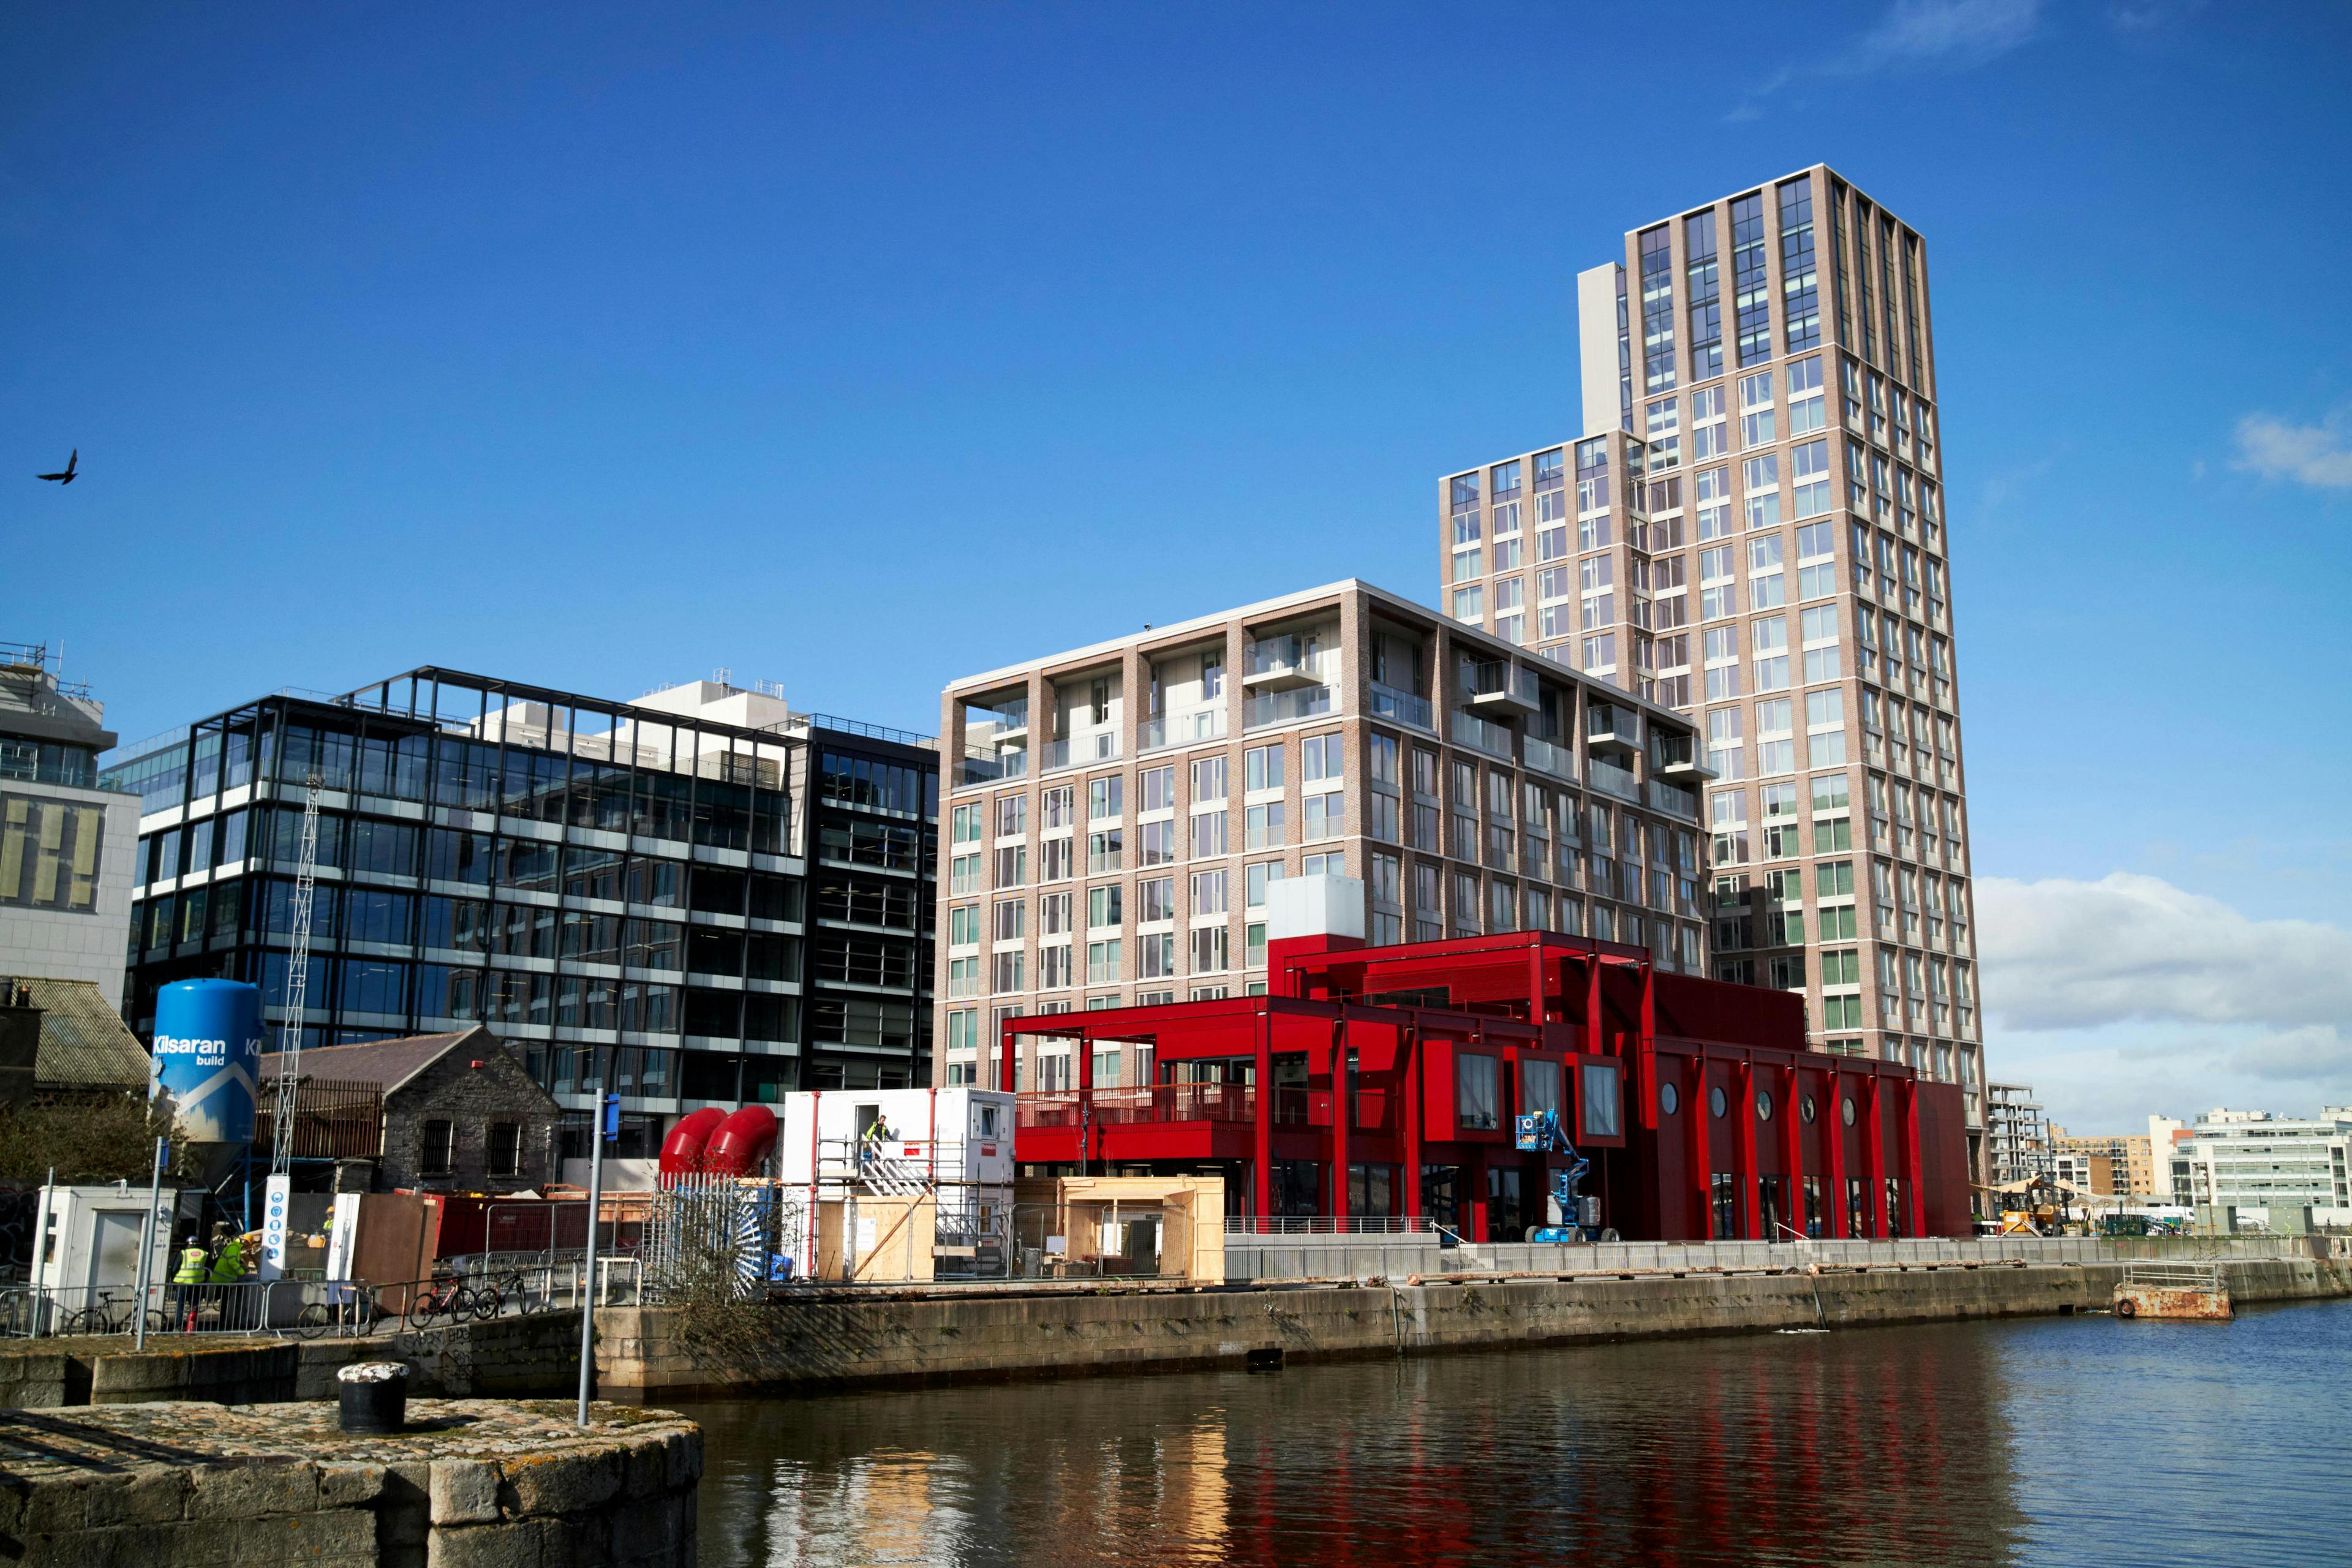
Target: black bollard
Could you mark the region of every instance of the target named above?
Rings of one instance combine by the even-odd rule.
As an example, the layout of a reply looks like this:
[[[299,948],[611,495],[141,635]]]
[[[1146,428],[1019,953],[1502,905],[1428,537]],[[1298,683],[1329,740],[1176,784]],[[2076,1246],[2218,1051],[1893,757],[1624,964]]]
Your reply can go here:
[[[404,1430],[408,1368],[400,1363],[358,1363],[338,1372],[340,1428],[347,1434],[394,1434]]]

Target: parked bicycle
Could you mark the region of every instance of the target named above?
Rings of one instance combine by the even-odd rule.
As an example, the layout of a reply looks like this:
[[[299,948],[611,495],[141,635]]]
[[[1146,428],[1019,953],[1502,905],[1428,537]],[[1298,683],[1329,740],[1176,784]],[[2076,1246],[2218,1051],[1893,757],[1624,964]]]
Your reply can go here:
[[[61,1316],[58,1331],[65,1335],[108,1335],[131,1332],[137,1320],[136,1294],[124,1294],[103,1289],[97,1291],[88,1306]],[[166,1321],[163,1313],[151,1309],[146,1315],[149,1332],[162,1332]]]

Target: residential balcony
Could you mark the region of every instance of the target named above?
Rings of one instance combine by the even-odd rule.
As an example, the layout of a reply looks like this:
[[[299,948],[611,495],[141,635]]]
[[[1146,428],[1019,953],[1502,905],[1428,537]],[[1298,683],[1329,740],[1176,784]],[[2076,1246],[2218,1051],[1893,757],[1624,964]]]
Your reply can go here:
[[[1522,741],[1523,759],[1528,768],[1564,781],[1573,782],[1576,777],[1573,752],[1570,747],[1528,735]]]
[[[1642,749],[1640,718],[1633,710],[1612,704],[1593,703],[1587,708],[1586,738],[1589,751],[1606,751],[1637,754]]]
[[[1469,746],[1496,758],[1507,761],[1513,757],[1511,731],[1506,727],[1481,718],[1470,712],[1458,709],[1453,712],[1449,727],[1452,738],[1456,743]]]
[[[1657,731],[1654,735],[1654,773],[1660,778],[1693,783],[1709,781],[1717,777],[1717,773],[1706,764],[1705,754],[1695,735],[1671,735]]]
[[[965,784],[994,782],[1024,777],[1028,771],[1028,754],[1025,746],[1009,746],[999,752],[976,748],[968,749],[959,782]]]
[[[1370,713],[1375,717],[1389,719],[1434,734],[1434,727],[1432,702],[1427,699],[1376,682],[1370,682],[1369,688]]]
[[[1589,783],[1593,787],[1632,804],[1641,804],[1642,795],[1635,774],[1627,769],[1597,755],[1589,759],[1588,773]]]
[[[1106,731],[1090,735],[1076,737],[1049,742],[1042,749],[1041,772],[1050,772],[1073,766],[1117,759],[1120,754],[1119,739],[1116,731]]]
[[[1148,752],[1173,745],[1181,745],[1224,738],[1228,729],[1225,709],[1222,705],[1188,713],[1150,719],[1139,727],[1139,752]]]
[[[1305,640],[1294,635],[1255,639],[1247,646],[1243,685],[1252,692],[1282,693],[1322,685],[1322,678],[1315,667],[1315,656]]]
[[[1696,790],[1655,779],[1648,782],[1646,788],[1648,803],[1653,808],[1664,814],[1693,821],[1698,818],[1698,797]]]
[[[1540,711],[1540,697],[1535,673],[1508,660],[1492,660],[1475,665],[1468,701],[1473,710],[1484,715],[1530,717]]]
[[[1337,710],[1337,691],[1333,687],[1317,685],[1279,690],[1264,695],[1247,696],[1244,704],[1244,730],[1254,730],[1281,723],[1293,722],[1329,714]]]

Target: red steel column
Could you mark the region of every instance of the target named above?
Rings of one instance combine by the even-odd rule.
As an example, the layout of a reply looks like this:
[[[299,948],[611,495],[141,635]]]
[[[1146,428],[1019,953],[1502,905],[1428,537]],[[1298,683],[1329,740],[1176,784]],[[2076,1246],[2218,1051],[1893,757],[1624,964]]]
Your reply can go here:
[[[1789,1208],[1786,1219],[1800,1235],[1809,1235],[1803,1200],[1804,1179],[1801,1141],[1802,1072],[1800,1064],[1792,1059],[1784,1071],[1781,1111],[1782,1159]]]
[[[1397,1080],[1398,1113],[1401,1117],[1405,1166],[1401,1177],[1403,1184],[1403,1215],[1410,1220],[1422,1216],[1421,1173],[1423,1142],[1423,1117],[1419,1027],[1417,1024],[1403,1028]]]
[[[1344,1231],[1349,1212],[1349,1132],[1352,1111],[1347,1069],[1347,1029],[1344,1018],[1334,1021],[1330,1048],[1331,1104],[1330,1174],[1331,1213],[1341,1222],[1339,1228]]]
[[[1825,1073],[1827,1100],[1821,1121],[1825,1140],[1826,1165],[1830,1195],[1830,1236],[1847,1239],[1851,1235],[1846,1197],[1845,1125],[1843,1120],[1846,1075],[1832,1064]]]
[[[999,1024],[999,1062],[1000,1089],[1005,1092],[1013,1092],[1015,1088],[1014,1049],[1011,1019],[1007,1018]]]
[[[1078,1174],[1087,1175],[1095,1136],[1091,1115],[1091,1038],[1082,1033],[1072,1040],[1072,1049],[1077,1053],[1076,1076],[1079,1138],[1077,1152]]]
[[[1589,975],[1586,1010],[1588,1040],[1583,1049],[1591,1054],[1605,1054],[1604,1004],[1601,956],[1596,943],[1589,960]]]
[[[1269,1230],[1272,1206],[1271,1136],[1274,1091],[1271,1064],[1271,1005],[1259,1015],[1256,1036],[1255,1112],[1255,1204],[1261,1231]]]
[[[1707,1059],[1702,1051],[1691,1058],[1690,1080],[1685,1107],[1690,1136],[1686,1157],[1696,1218],[1693,1239],[1705,1240],[1712,1238],[1711,1176],[1712,1169],[1712,1118],[1707,1103],[1708,1076]]]
[[[1916,1079],[1906,1084],[1903,1098],[1903,1149],[1910,1236],[1926,1237],[1923,1207],[1924,1160],[1920,1139],[1918,1107],[1918,1085]]]
[[[1760,1178],[1757,1145],[1758,1113],[1755,1102],[1755,1077],[1752,1058],[1743,1057],[1737,1069],[1738,1103],[1730,1108],[1738,1119],[1738,1174],[1741,1190],[1742,1226],[1747,1239],[1762,1239],[1760,1206]]]
[[[1862,1121],[1868,1134],[1864,1143],[1864,1163],[1866,1237],[1882,1237],[1887,1235],[1885,1210],[1885,1164],[1884,1129],[1881,1120],[1882,1097],[1880,1091],[1883,1075],[1874,1071],[1866,1076]]]

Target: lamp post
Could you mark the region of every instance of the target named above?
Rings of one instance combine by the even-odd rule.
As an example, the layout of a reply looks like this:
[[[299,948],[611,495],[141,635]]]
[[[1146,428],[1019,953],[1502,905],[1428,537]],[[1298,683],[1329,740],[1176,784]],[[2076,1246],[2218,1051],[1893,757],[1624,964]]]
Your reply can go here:
[[[593,1371],[593,1316],[596,1301],[597,1229],[600,1218],[602,1151],[607,1133],[608,1120],[613,1132],[617,1133],[618,1098],[607,1093],[602,1070],[602,1047],[592,1047],[592,1060],[599,1065],[593,1078],[595,1092],[591,1121],[591,1165],[584,1257],[584,1288],[581,1337],[581,1357],[576,1426],[588,1426]]]

